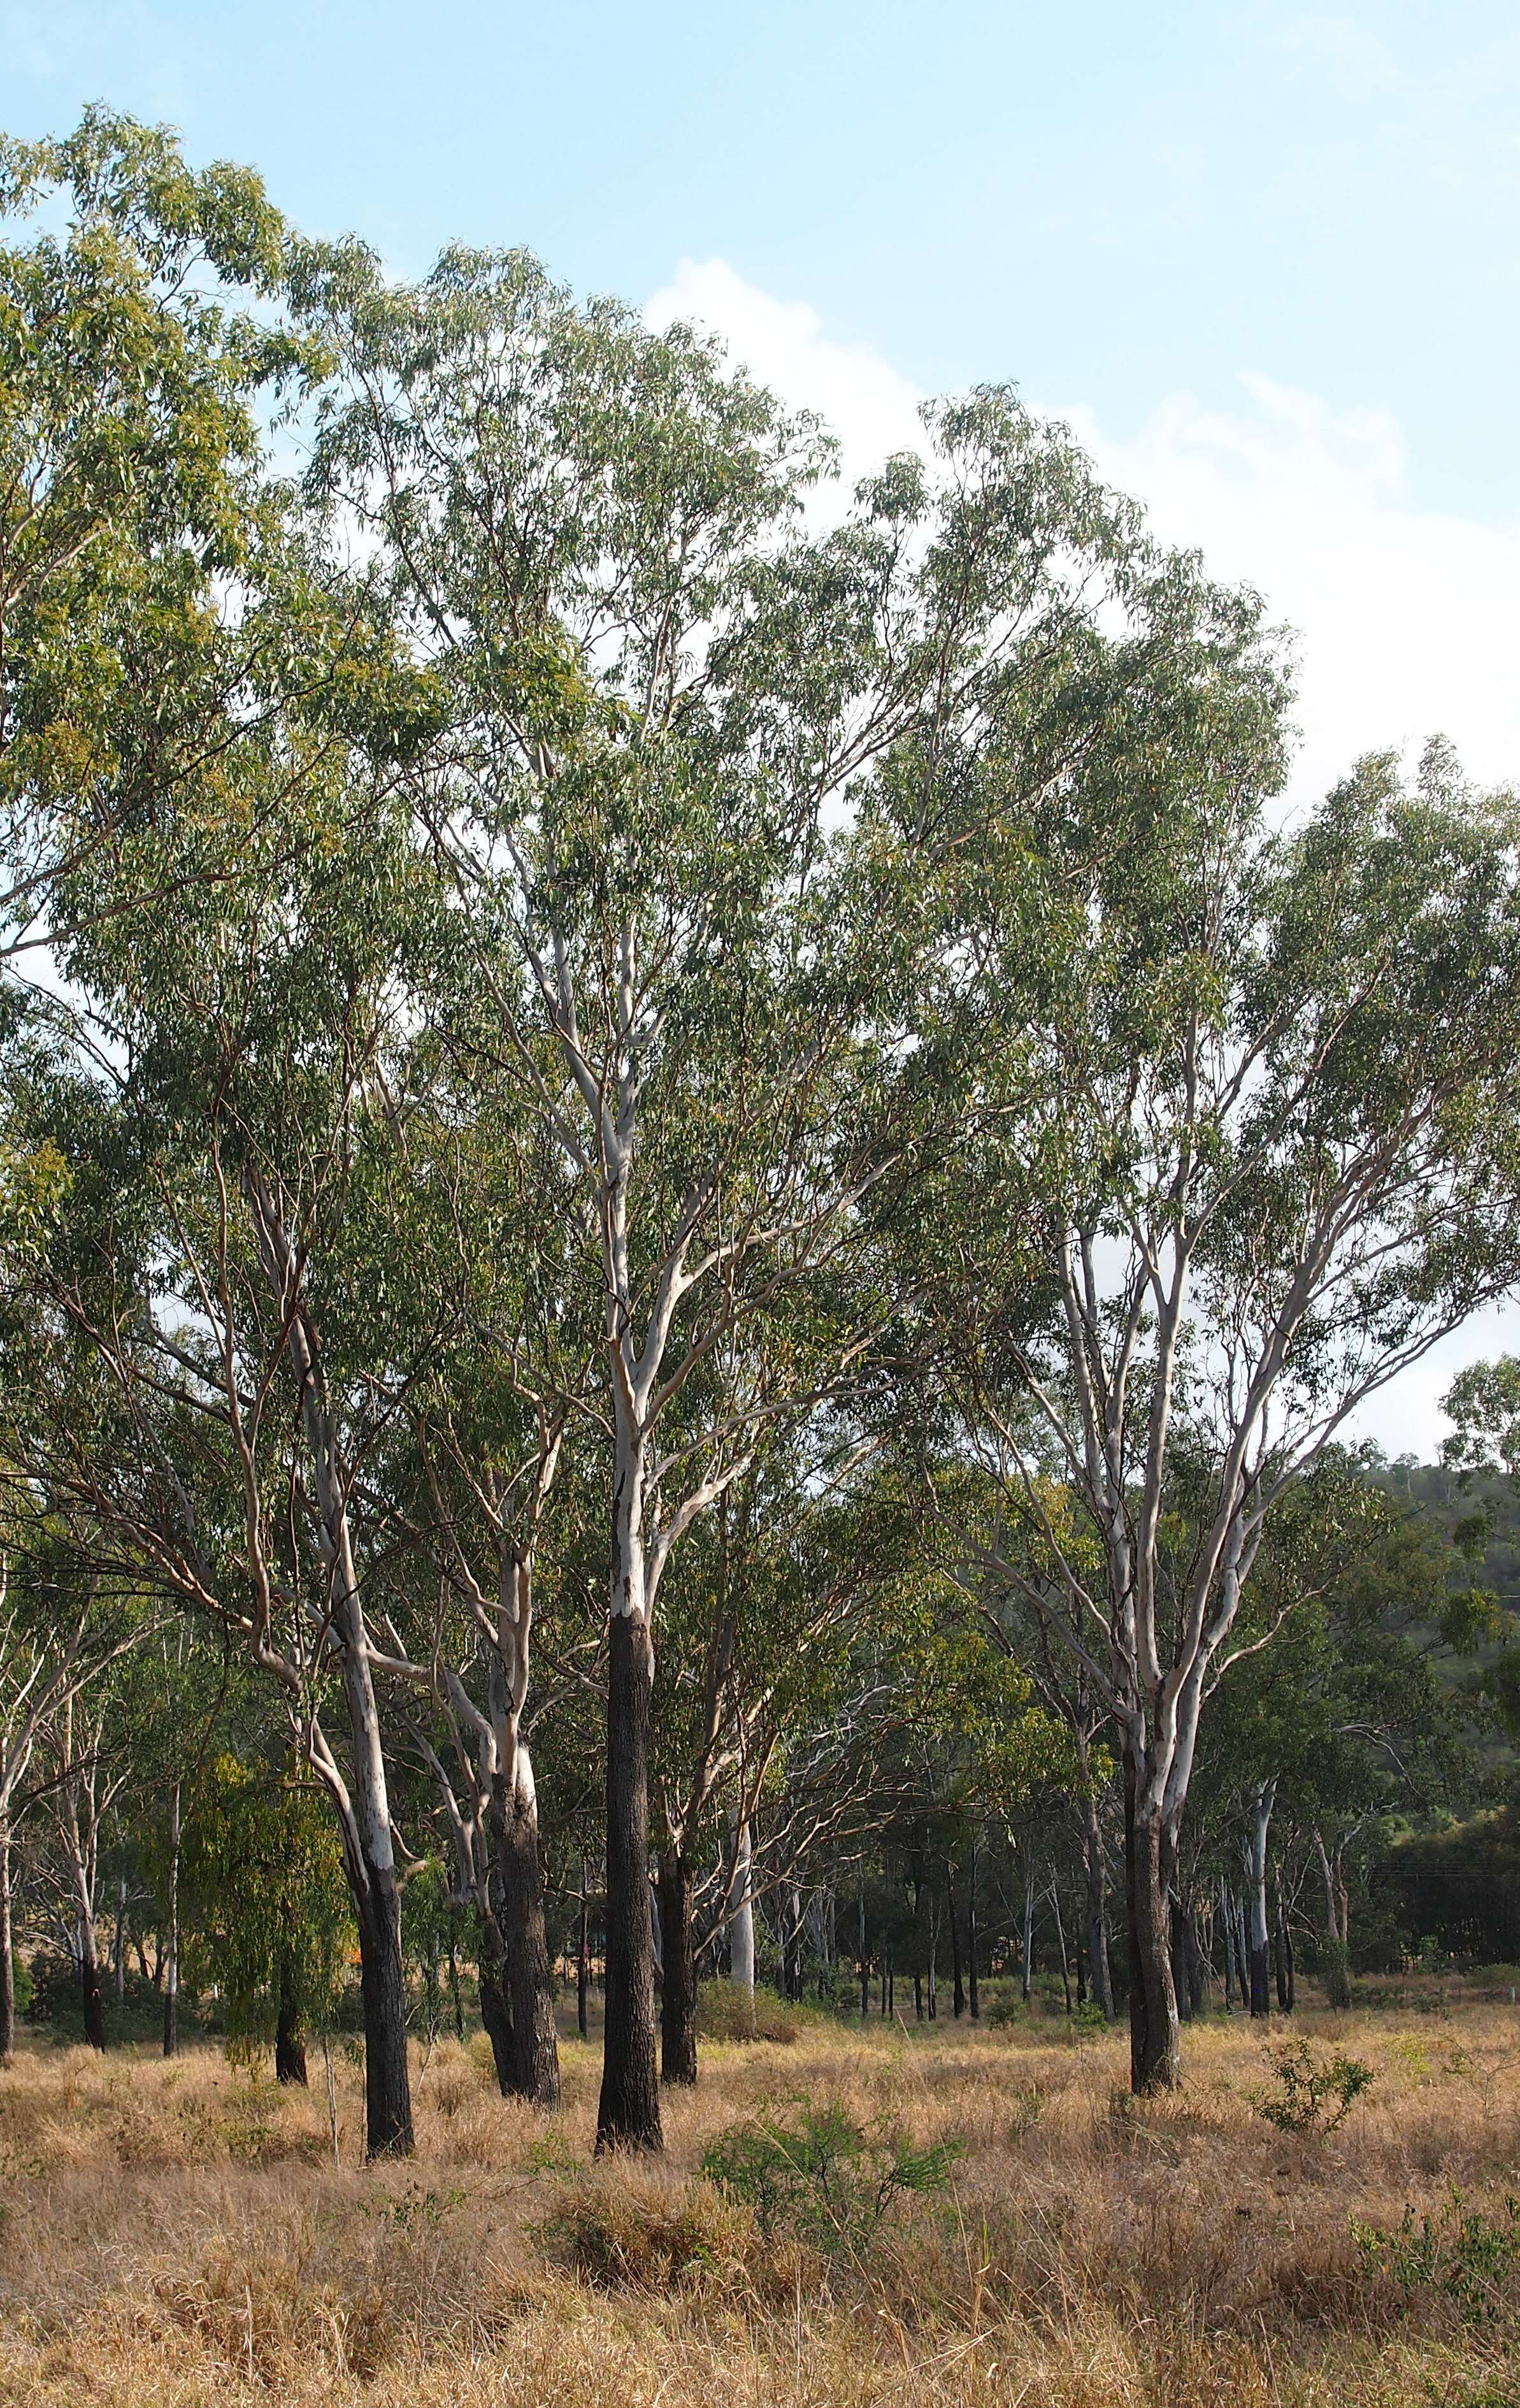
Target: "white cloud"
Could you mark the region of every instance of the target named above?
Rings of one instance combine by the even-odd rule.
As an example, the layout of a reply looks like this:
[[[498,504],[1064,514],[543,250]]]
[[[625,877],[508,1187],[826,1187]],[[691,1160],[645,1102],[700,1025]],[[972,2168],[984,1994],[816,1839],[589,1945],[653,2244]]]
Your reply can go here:
[[[1396,417],[1382,408],[1341,408],[1253,372],[1240,377],[1241,407],[1219,411],[1180,394],[1157,407],[1133,438],[1114,439],[1088,407],[1064,412],[1110,482],[1142,498],[1165,539],[1200,549],[1216,575],[1250,581],[1300,635],[1298,721],[1304,737],[1292,789],[1295,800],[1311,801],[1363,751],[1417,744],[1436,730],[1450,736],[1474,775],[1495,783],[1520,778],[1520,525],[1420,509],[1409,497],[1406,448]],[[919,438],[915,387],[869,347],[834,341],[811,308],[767,294],[720,260],[685,264],[649,306],[652,322],[690,316],[724,335],[735,355],[791,403],[817,408],[840,437],[850,479]],[[1445,1426],[1437,1401],[1460,1366],[1482,1354],[1520,1349],[1520,1308],[1503,1307],[1455,1334],[1369,1405],[1358,1426],[1391,1452],[1436,1453]],[[1349,38],[1349,20],[1300,19],[1302,44],[1376,66]]]
[[[1298,720],[1304,738],[1293,786],[1297,796],[1316,795],[1363,750],[1416,745],[1434,731],[1449,735],[1476,776],[1492,782],[1520,777],[1520,526],[1419,509],[1408,498],[1405,448],[1395,418],[1383,409],[1341,409],[1257,374],[1242,374],[1240,411],[1208,410],[1184,394],[1161,404],[1131,441],[1111,440],[1091,410],[1068,413],[1108,479],[1146,501],[1159,534],[1201,549],[1215,574],[1250,581],[1300,635]]]

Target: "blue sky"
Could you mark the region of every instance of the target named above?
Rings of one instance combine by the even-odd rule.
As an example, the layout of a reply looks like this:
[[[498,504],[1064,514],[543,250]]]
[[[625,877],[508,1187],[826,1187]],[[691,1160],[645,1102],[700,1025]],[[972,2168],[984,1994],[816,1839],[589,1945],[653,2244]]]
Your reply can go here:
[[[1240,368],[1255,368],[1331,403],[1395,409],[1409,441],[1412,496],[1436,509],[1520,512],[1513,395],[1520,342],[1520,12],[1511,0],[1366,0],[1347,13],[1222,0],[944,0],[934,8],[889,0],[760,0],[760,5],[480,5],[478,0],[316,0],[211,5],[22,0],[0,7],[0,121],[17,132],[60,128],[92,96],[180,124],[194,151],[257,161],[280,202],[314,230],[359,226],[401,267],[417,267],[447,237],[529,242],[574,282],[643,296],[687,257],[720,256],[762,290],[806,299],[840,338],[871,344],[924,388],[1011,374],[1054,404],[1089,403],[1123,437],[1179,385],[1218,406]]]
[[[65,129],[90,98],[179,125],[192,157],[233,156],[259,165],[277,202],[312,232],[362,231],[398,272],[420,271],[446,239],[529,244],[573,284],[706,319],[769,381],[834,419],[853,467],[912,436],[923,394],[1011,377],[1036,404],[1069,415],[1112,480],[1143,496],[1165,535],[1200,546],[1221,573],[1251,580],[1300,632],[1298,803],[1308,801],[1361,750],[1447,732],[1484,779],[1520,780],[1520,4],[1508,0],[1357,0],[1342,10],[1261,0],[940,1],[772,0],[726,7],[678,0],[536,6],[342,0],[0,0],[0,126],[21,135]],[[1518,1313],[1456,1339],[1377,1411],[1388,1445],[1435,1443],[1435,1399],[1455,1364],[1520,1332]]]

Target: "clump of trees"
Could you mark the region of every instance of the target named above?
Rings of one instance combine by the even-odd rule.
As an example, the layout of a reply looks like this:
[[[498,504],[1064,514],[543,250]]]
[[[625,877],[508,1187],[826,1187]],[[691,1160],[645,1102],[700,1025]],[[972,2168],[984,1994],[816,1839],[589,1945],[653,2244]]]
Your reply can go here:
[[[94,111],[69,140],[0,150],[0,805],[7,816],[0,1445],[10,1617],[0,1627],[0,1947],[10,1998],[11,1870],[77,1958],[90,2036],[104,2040],[96,1924],[117,1901],[110,1967],[122,2003],[131,1935],[174,2048],[182,1962],[294,2080],[356,1955],[372,2154],[411,2147],[408,2026],[471,1982],[506,2092],[557,2102],[556,1963],[604,1988],[601,2145],[660,2145],[660,2084],[695,2079],[697,1973],[874,2000],[978,2013],[991,1942],[1030,1983],[1054,1939],[1068,2003],[1128,2004],[1134,2085],[1172,2084],[1212,1956],[1255,2013],[1291,2000],[1295,1884],[1269,1856],[1274,1815],[1319,1862],[1335,1958],[1356,1835],[1467,1775],[1472,1723],[1419,1633],[1457,1597],[1454,1548],[1343,1441],[1367,1398],[1520,1275],[1516,811],[1432,744],[1412,786],[1379,754],[1288,830],[1274,810],[1291,743],[1284,654],[1257,601],[1158,545],[1061,431],[996,387],[925,410],[922,446],[820,513],[833,447],[695,333],[572,298],[525,253],[450,250],[420,284],[390,280],[363,245],[302,239],[242,170],[191,171],[171,137]]]

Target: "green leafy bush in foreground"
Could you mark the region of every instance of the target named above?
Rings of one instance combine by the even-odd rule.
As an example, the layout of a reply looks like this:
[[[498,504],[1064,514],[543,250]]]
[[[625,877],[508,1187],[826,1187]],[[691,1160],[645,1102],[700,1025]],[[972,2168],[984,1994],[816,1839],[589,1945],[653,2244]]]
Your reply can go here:
[[[1439,2288],[1455,2301],[1467,2322],[1481,2323],[1496,2318],[1505,2304],[1503,2290],[1506,2279],[1520,2270],[1520,2198],[1506,2196],[1501,2213],[1491,2214],[1463,2206],[1462,2196],[1455,2187],[1441,2209],[1416,2221],[1412,2208],[1406,2207],[1401,2223],[1391,2232],[1353,2221],[1352,2233],[1364,2258],[1371,2269],[1385,2274],[1408,2295]]]
[[[750,2118],[716,2137],[702,2156],[701,2173],[728,2196],[752,2206],[764,2235],[786,2225],[820,2249],[863,2258],[895,2202],[905,2194],[932,2194],[944,2188],[963,2143],[954,2138],[915,2150],[882,2119],[868,2127],[856,2123],[840,2106],[801,2101],[791,2119],[770,2114]]]
[[[1306,2038],[1269,2051],[1269,2060],[1279,2086],[1278,2095],[1256,2093],[1254,2102],[1259,2114],[1282,2130],[1295,2134],[1329,2133],[1342,2123],[1356,2099],[1371,2086],[1373,2071],[1362,2061],[1341,2055],[1326,2060],[1317,2060]]]

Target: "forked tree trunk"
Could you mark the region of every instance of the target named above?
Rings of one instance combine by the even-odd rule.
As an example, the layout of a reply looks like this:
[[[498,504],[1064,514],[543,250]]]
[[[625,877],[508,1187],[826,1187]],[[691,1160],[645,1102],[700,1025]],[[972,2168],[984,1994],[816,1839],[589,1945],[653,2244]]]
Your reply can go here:
[[[15,1999],[11,1875],[11,1840],[8,1810],[0,1809],[0,2069],[8,2068],[13,2061],[15,2040]]]
[[[1159,1821],[1138,1812],[1136,1770],[1132,1756],[1126,1754],[1126,1877],[1130,1970],[1129,2016],[1131,2049],[1131,2086],[1134,2093],[1178,2086],[1181,2077],[1179,2023],[1169,1945],[1169,1854]]]
[[[663,1976],[661,1993],[661,2075],[665,2083],[676,2086],[692,2086],[697,2079],[695,2016],[696,1998],[692,1874],[689,1860],[678,1846],[661,1852],[658,1881]]]
[[[650,1909],[648,1816],[652,1652],[648,1624],[638,1611],[615,1611],[610,1617],[608,1694],[606,1984],[604,2065],[597,2122],[597,2152],[623,2147],[662,2149],[655,2028],[653,1950]]]

